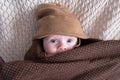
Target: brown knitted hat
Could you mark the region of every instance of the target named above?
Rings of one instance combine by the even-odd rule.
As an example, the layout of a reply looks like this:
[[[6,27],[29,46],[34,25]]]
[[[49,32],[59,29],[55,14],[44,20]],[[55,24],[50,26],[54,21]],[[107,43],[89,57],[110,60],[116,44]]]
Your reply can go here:
[[[84,39],[87,39],[88,37],[83,31],[80,24],[79,20],[71,13],[64,7],[58,4],[48,3],[49,4],[44,4],[39,7],[37,11],[37,24],[39,28],[38,32],[33,36],[33,40],[36,39],[40,39],[49,35],[61,35],[72,36]]]

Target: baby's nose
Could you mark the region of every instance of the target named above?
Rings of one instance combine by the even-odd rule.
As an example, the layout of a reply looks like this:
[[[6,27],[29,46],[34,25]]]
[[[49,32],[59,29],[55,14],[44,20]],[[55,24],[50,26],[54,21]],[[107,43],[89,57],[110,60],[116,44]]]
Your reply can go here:
[[[62,51],[66,51],[67,50],[67,46],[64,44],[60,44],[59,49],[60,53]]]

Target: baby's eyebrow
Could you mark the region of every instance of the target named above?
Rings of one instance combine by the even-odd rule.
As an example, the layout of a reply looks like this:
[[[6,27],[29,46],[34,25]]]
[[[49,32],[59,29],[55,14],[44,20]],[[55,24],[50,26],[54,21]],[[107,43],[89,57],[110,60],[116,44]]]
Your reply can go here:
[[[57,38],[50,38],[47,40],[57,40]]]
[[[74,39],[76,38],[70,37],[67,39]]]

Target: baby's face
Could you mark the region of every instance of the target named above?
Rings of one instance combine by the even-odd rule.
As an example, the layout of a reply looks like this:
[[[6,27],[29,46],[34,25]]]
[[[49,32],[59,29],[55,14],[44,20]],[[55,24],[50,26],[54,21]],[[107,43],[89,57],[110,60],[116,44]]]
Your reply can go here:
[[[57,35],[53,35],[49,36],[43,39],[43,44],[45,52],[49,55],[52,55],[62,52],[73,49],[77,44],[77,39],[78,38],[69,36]]]

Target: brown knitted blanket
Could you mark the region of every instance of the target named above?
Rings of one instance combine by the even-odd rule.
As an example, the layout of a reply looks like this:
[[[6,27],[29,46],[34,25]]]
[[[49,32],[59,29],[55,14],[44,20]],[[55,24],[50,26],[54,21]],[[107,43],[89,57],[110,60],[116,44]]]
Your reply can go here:
[[[111,41],[100,41],[82,46],[73,50],[65,52],[64,53],[49,57],[41,56],[35,58],[37,59],[36,61],[31,59],[31,61],[29,60],[19,61],[3,63],[1,61],[0,66],[0,80],[120,80],[120,40],[113,40]],[[42,52],[41,54],[43,54]]]

